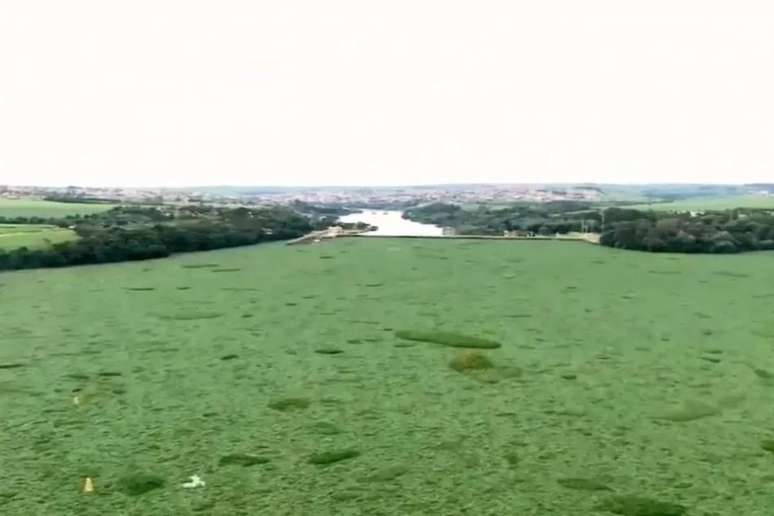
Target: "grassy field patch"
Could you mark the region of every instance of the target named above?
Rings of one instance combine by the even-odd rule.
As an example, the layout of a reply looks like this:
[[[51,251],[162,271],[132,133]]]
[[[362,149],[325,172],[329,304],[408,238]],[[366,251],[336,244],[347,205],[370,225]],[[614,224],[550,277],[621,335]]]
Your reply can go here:
[[[78,235],[73,230],[47,225],[8,225],[0,224],[0,249],[9,250],[25,247],[29,249],[40,249],[48,247],[53,244],[70,241],[78,239]]]
[[[715,197],[705,198],[695,198],[663,203],[637,204],[639,205],[626,206],[626,208],[642,210],[675,211],[692,211],[715,210],[722,210],[738,208],[763,208],[774,209],[774,196],[750,195],[746,196]]]
[[[14,200],[10,199],[0,199],[0,217],[31,217],[54,218],[63,218],[69,215],[85,215],[103,212],[110,209],[115,205],[107,204],[77,203],[66,203],[27,199]]]

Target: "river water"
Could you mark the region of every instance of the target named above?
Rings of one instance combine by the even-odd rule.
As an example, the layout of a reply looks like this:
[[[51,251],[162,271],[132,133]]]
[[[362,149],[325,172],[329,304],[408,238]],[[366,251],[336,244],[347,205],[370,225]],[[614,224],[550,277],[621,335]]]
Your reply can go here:
[[[349,223],[364,222],[370,225],[377,226],[378,230],[366,234],[377,236],[442,236],[443,232],[441,227],[433,225],[419,223],[402,218],[402,211],[366,210],[365,211],[340,217],[340,221],[344,223]]]

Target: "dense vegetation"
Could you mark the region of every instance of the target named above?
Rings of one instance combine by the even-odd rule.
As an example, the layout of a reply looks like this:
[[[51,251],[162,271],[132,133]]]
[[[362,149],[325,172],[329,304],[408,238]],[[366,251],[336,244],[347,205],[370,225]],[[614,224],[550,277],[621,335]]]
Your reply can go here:
[[[346,229],[367,229],[370,225],[363,223],[343,223],[339,222],[339,217],[358,212],[356,210],[352,210],[343,206],[344,205],[334,203],[321,205],[304,202],[305,201],[296,200],[289,204],[293,210],[305,216],[309,219],[313,229],[320,230],[333,226],[340,226]]]
[[[91,215],[68,215],[62,218],[56,217],[28,216],[0,216],[0,224],[5,225],[48,225],[60,227],[68,227],[73,224],[74,220],[91,217]]]
[[[671,212],[618,207],[606,208],[582,202],[561,201],[540,204],[530,203],[497,208],[484,206],[471,210],[452,204],[436,203],[409,210],[403,216],[419,222],[454,228],[459,234],[501,235],[505,233],[548,235],[575,232],[601,232],[600,244],[612,247],[657,252],[706,253],[731,253],[760,250],[774,250],[774,210],[747,208],[702,212],[690,211],[675,213]]]
[[[739,209],[701,213],[693,212],[675,214],[673,213],[627,209],[611,208],[604,211],[604,229],[602,233],[600,243],[611,247],[658,252],[707,253],[733,253],[737,252],[774,249],[774,211],[768,210]]]
[[[322,204],[324,205],[309,203],[304,201],[296,200],[290,203],[290,207],[299,213],[312,217],[335,217],[347,215],[356,212],[338,204]]]
[[[309,231],[313,227],[309,219],[290,209],[277,207],[257,209],[238,208],[232,209],[206,206],[166,207],[129,207],[116,207],[104,213],[70,217],[64,220],[27,218],[28,222],[55,224],[72,228],[80,236],[78,240],[54,244],[50,248],[33,250],[23,247],[8,252],[0,250],[0,270],[7,270],[128,261],[163,257],[182,252],[208,250],[246,245],[267,241],[295,238]],[[18,224],[21,219],[9,219]]]
[[[499,235],[513,231],[546,235],[585,231],[592,232],[600,230],[601,213],[589,203],[573,201],[559,201],[543,203],[521,203],[502,208],[482,206],[472,210],[467,210],[457,204],[435,203],[405,211],[404,217],[418,222],[453,228],[460,234]]]

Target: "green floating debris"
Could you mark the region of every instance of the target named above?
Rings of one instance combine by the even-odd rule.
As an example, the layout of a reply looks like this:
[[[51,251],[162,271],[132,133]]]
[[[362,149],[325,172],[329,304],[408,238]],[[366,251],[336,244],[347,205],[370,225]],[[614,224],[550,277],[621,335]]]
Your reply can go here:
[[[495,349],[501,347],[500,343],[492,340],[479,337],[465,335],[451,332],[439,331],[407,330],[399,330],[394,333],[397,337],[405,340],[435,343],[451,347],[485,349]]]
[[[675,422],[688,422],[719,414],[722,411],[717,407],[696,401],[692,402],[687,402],[683,407],[654,416],[655,419],[665,420]]]
[[[268,404],[269,408],[280,411],[302,410],[308,408],[310,404],[309,400],[302,398],[284,398],[273,401]]]
[[[327,355],[332,355],[339,354],[343,353],[343,350],[336,348],[320,348],[315,350],[315,353]]]
[[[741,273],[734,271],[719,270],[710,272],[715,275],[736,278],[748,278],[752,276],[745,273]]]
[[[245,454],[238,454],[232,454],[226,455],[220,458],[219,463],[220,466],[237,465],[244,467],[249,467],[254,465],[270,463],[270,459],[266,457],[256,456]]]
[[[197,313],[192,313],[164,314],[156,314],[157,318],[166,321],[187,321],[211,319],[219,318],[225,315],[224,313],[216,312],[201,312]]]
[[[682,516],[687,513],[687,508],[682,505],[635,496],[615,496],[602,501],[596,510],[605,511],[624,516]]]
[[[515,452],[506,452],[503,457],[508,464],[512,467],[516,466],[520,462],[520,458],[518,454]]]
[[[342,433],[342,430],[332,423],[324,421],[319,421],[310,426],[310,429],[314,432],[323,435],[336,435]]]
[[[137,496],[162,487],[165,485],[165,480],[161,477],[157,475],[146,473],[135,473],[124,476],[117,481],[117,488],[122,492],[131,496]]]
[[[449,366],[456,371],[464,373],[471,371],[489,369],[495,366],[490,359],[480,352],[476,351],[467,350],[459,353],[454,357]]]
[[[327,465],[339,462],[345,460],[355,458],[361,455],[359,451],[352,449],[347,449],[343,450],[338,450],[316,453],[311,455],[308,460],[309,463],[317,465]]]

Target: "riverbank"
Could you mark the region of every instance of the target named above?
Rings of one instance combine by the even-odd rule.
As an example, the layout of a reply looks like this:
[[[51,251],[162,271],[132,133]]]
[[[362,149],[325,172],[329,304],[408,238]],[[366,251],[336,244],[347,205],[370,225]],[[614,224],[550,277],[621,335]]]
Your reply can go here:
[[[404,212],[392,210],[384,211],[375,211],[371,210],[348,215],[339,219],[342,222],[352,223],[363,222],[379,228],[375,231],[367,232],[355,232],[355,234],[340,234],[335,236],[366,236],[370,238],[416,238],[486,240],[542,240],[583,241],[598,244],[601,236],[596,233],[582,233],[578,232],[566,233],[555,233],[550,235],[522,236],[488,235],[480,234],[466,235],[454,234],[437,225],[427,224],[403,218]],[[314,235],[310,235],[308,239],[314,241]],[[302,239],[298,242],[306,241],[307,239]]]
[[[367,231],[357,229],[351,230],[342,229],[334,226],[325,230],[314,231],[300,237],[287,241],[286,244],[291,245],[308,244],[341,237],[345,237],[360,236]]]
[[[469,240],[478,240],[531,241],[582,241],[595,244],[599,244],[599,234],[594,233],[545,236],[507,236],[485,235],[441,235],[437,236],[423,235],[404,235],[400,236],[382,235],[370,235],[366,233],[358,233],[360,234],[344,235],[341,236],[376,238],[393,238],[416,239],[446,239]]]
[[[385,235],[367,231],[351,230],[334,231],[330,229],[313,232],[293,240],[287,241],[287,245],[309,244],[339,238],[361,237],[371,239],[433,239],[456,240],[489,240],[512,241],[566,241],[585,242],[599,245],[599,234],[594,233],[557,235],[549,236],[507,236],[485,235]]]

